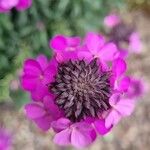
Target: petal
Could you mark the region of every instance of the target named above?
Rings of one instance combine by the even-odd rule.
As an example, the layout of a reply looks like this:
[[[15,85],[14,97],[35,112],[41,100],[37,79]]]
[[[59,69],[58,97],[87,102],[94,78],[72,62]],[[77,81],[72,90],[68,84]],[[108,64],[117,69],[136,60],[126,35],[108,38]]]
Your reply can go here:
[[[119,58],[115,60],[113,64],[113,71],[116,77],[118,77],[122,75],[124,73],[125,73],[127,67],[125,61],[123,59]]]
[[[121,117],[121,116],[116,110],[112,110],[106,118],[105,120],[105,124],[106,128],[110,128],[110,127],[115,125],[120,121]]]
[[[52,117],[52,118],[56,120],[56,119],[60,118],[61,114],[61,112],[58,108],[56,104],[54,104],[54,96],[49,94],[49,96],[45,96],[43,100],[44,105],[46,109],[47,109],[49,113]]]
[[[26,114],[30,119],[34,119],[39,118],[45,115],[46,113],[46,112],[43,107],[39,105],[34,103],[29,103],[31,104],[27,104],[25,107]]]
[[[92,138],[91,138],[89,133],[83,132],[75,128],[72,130],[71,139],[71,144],[77,148],[82,148],[87,146],[92,143]]]
[[[47,59],[44,55],[40,55],[37,57],[37,61],[40,65],[43,71],[44,70],[48,67],[48,63],[49,64]]]
[[[122,79],[121,80],[119,83],[118,87],[118,91],[119,90],[123,92],[127,92],[128,88],[130,84],[130,78],[126,76],[127,77],[125,77]]]
[[[33,100],[39,101],[43,100],[44,96],[45,96],[49,93],[48,90],[47,86],[45,85],[41,82],[39,82],[35,89],[36,90],[31,91],[31,95]]]
[[[31,76],[39,76],[41,73],[41,68],[39,64],[36,60],[32,59],[27,59],[24,63],[24,73]]]
[[[28,8],[32,5],[32,0],[19,0],[19,2],[16,7],[17,10],[22,11]]]
[[[120,21],[120,17],[114,14],[113,14],[106,16],[104,19],[104,23],[107,27],[111,28],[115,26],[120,23],[121,19]]]
[[[129,49],[134,52],[136,53],[140,53],[142,48],[142,46],[139,35],[137,35],[139,34],[135,32],[133,33],[132,33],[129,40],[130,40],[130,42]]]
[[[63,130],[68,128],[71,124],[70,120],[66,118],[61,118],[56,121],[53,121],[52,124],[53,129],[57,132],[59,132]]]
[[[116,110],[123,116],[127,116],[131,115],[131,114],[133,111],[135,107],[135,101],[130,99],[121,99],[117,104],[115,107]]]
[[[104,37],[100,36],[97,34],[93,32],[89,32],[86,36],[85,39],[85,43],[89,51],[93,54],[97,54],[97,53],[100,49],[101,45],[102,47],[104,43],[105,42]]]
[[[99,57],[104,61],[110,61],[114,60],[115,56],[116,56],[118,51],[116,45],[113,43],[109,43],[105,45],[104,45],[102,49],[101,49],[99,53]]]
[[[110,128],[106,128],[105,125],[105,120],[103,119],[98,119],[100,120],[96,120],[94,123],[96,129],[100,135],[104,135],[108,133],[111,129],[111,126]]]
[[[53,120],[51,116],[47,115],[46,115],[42,117],[34,120],[38,126],[40,128],[45,131],[46,131],[51,127],[51,123]]]
[[[49,44],[51,48],[53,48],[57,53],[62,51],[65,50],[66,46],[67,48],[67,41],[65,36],[61,35],[56,35],[50,42]]]
[[[70,129],[66,129],[56,134],[53,141],[57,144],[63,146],[69,145],[70,143],[71,134],[71,130]]]
[[[79,37],[66,37],[68,45],[71,47],[75,47],[79,45],[81,40],[81,38]]]
[[[21,79],[21,84],[24,89],[30,91],[34,90],[36,87],[38,82],[38,78],[34,77],[26,76],[28,75],[23,75]]]

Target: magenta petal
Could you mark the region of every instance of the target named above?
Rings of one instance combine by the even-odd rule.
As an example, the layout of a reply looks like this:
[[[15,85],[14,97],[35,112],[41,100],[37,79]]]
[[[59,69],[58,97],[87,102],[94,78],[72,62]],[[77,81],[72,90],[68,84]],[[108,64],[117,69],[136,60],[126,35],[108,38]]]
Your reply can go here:
[[[37,104],[31,103],[29,105],[28,103],[25,107],[26,114],[30,119],[34,119],[39,118],[45,115],[46,113],[46,112],[43,107]]]
[[[66,129],[56,134],[53,141],[57,144],[62,146],[66,146],[70,144],[71,132],[71,130],[70,129]]]
[[[26,75],[22,76],[21,80],[21,84],[24,89],[27,90],[31,91],[35,89],[37,85],[38,81],[38,79],[34,77],[30,77]]]
[[[39,63],[43,71],[44,70],[48,67],[48,65],[49,63],[47,59],[44,55],[39,55],[37,58],[37,62]]]
[[[97,53],[103,45],[104,43],[105,42],[103,37],[98,35],[98,34],[91,32],[89,32],[86,36],[85,40],[85,44],[86,44],[89,51],[93,54],[97,54]]]
[[[32,5],[32,0],[19,0],[19,2],[17,6],[16,7],[17,10],[22,11],[28,8]]]
[[[73,47],[75,47],[79,45],[81,40],[81,38],[79,37],[66,37],[68,45],[68,46]]]
[[[57,51],[55,52],[60,52],[64,50],[65,50],[65,49],[67,46],[67,41],[65,36],[61,35],[58,35],[56,36],[51,40],[49,44],[50,44],[50,48],[51,47],[55,50]]]
[[[113,71],[116,77],[118,77],[122,75],[124,73],[125,73],[127,67],[125,61],[122,59],[119,58],[115,60],[113,64]]]
[[[104,135],[108,133],[111,129],[111,126],[110,128],[106,128],[105,125],[105,120],[103,119],[98,119],[100,120],[96,120],[94,123],[96,129],[100,135]]]
[[[112,110],[106,118],[105,120],[105,124],[106,128],[110,128],[111,126],[115,125],[120,121],[122,117],[116,110]]]
[[[51,126],[52,119],[51,116],[47,115],[46,115],[42,117],[34,120],[38,126],[40,128],[45,131],[47,131]]]
[[[116,45],[112,43],[110,43],[106,44],[100,51],[99,54],[100,58],[104,61],[110,61],[114,60],[115,56],[116,55],[118,50],[117,49]]]
[[[87,146],[93,142],[91,136],[87,131],[87,133],[79,130],[75,128],[72,130],[71,139],[71,144],[77,148],[82,148]]]
[[[122,79],[121,80],[119,83],[118,88],[120,91],[125,92],[127,91],[130,84],[130,78],[129,77],[125,77]]]
[[[53,121],[52,124],[53,129],[57,132],[59,132],[63,130],[68,128],[69,127],[71,123],[69,119],[63,118],[58,119],[57,121]]]
[[[27,59],[24,64],[24,73],[27,74],[31,76],[39,76],[37,75],[41,74],[41,68],[39,64],[36,60],[31,59]]]
[[[132,111],[133,112],[135,105],[135,101],[130,99],[121,99],[117,104],[115,107],[116,110],[123,116],[127,116],[131,115]]]

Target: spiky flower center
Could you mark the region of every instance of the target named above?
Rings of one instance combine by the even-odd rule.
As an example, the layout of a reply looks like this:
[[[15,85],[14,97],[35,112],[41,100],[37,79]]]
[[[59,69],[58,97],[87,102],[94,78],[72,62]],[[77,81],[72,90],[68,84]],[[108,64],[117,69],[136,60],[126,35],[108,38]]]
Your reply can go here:
[[[87,117],[96,117],[101,113],[104,111],[108,110],[110,108],[109,101],[108,101],[111,94],[110,77],[110,72],[105,72],[100,70],[99,66],[96,59],[94,59],[89,63],[83,60],[73,61],[71,61],[71,60],[58,66],[58,72],[55,78],[55,82],[51,83],[49,86],[49,90],[53,92],[56,96],[55,102],[58,106],[60,108],[64,111],[66,117],[75,122],[79,121],[86,118]]]

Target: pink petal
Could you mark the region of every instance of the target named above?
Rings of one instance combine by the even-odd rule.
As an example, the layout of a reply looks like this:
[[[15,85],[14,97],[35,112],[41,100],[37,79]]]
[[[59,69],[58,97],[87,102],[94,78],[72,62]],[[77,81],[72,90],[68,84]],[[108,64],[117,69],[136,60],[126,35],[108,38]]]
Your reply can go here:
[[[57,132],[59,132],[63,130],[68,128],[71,124],[70,120],[65,118],[61,118],[56,121],[53,121],[52,124],[53,129]]]
[[[34,120],[38,126],[40,128],[45,131],[47,131],[51,126],[51,122],[53,121],[51,116],[47,115],[46,115],[42,117]]]
[[[68,45],[68,46],[73,47],[75,47],[79,45],[81,40],[81,38],[79,37],[66,37]]]
[[[22,11],[30,7],[31,7],[32,3],[32,0],[19,0],[19,2],[16,7],[17,10]]]
[[[52,48],[57,52],[61,52],[61,51],[65,50],[65,49],[67,46],[67,41],[65,36],[61,35],[56,35],[50,42],[49,44],[51,48]]]
[[[107,26],[111,28],[115,26],[120,23],[120,17],[114,14],[113,14],[106,16],[104,20],[104,24]]]
[[[131,114],[133,111],[135,107],[135,101],[130,99],[121,99],[117,104],[115,107],[116,110],[123,116],[127,116],[131,115]]]
[[[44,55],[40,55],[37,57],[37,61],[40,65],[42,69],[43,70],[44,70],[48,67],[48,63],[49,63],[47,59]]]
[[[70,143],[71,134],[71,130],[70,129],[66,129],[56,134],[53,141],[57,144],[63,146],[69,145]]]
[[[97,53],[100,49],[104,43],[105,41],[103,37],[98,35],[98,34],[91,32],[89,32],[86,36],[85,40],[85,44],[86,44],[88,49],[93,55],[97,54]]]
[[[102,59],[104,61],[110,61],[114,60],[115,56],[116,56],[118,51],[116,45],[112,43],[107,43],[109,44],[104,45],[102,49],[99,51],[99,55],[100,59]]]
[[[123,77],[125,78],[121,79],[120,83],[119,81],[118,90],[119,90],[123,92],[127,92],[128,88],[130,84],[130,78],[128,77]]]
[[[91,53],[87,51],[79,51],[78,54],[78,58],[81,59],[87,59],[91,60],[93,57]]]
[[[87,146],[92,143],[92,139],[89,133],[83,132],[75,128],[72,130],[71,139],[71,144],[77,148],[82,148]]]
[[[34,119],[39,118],[45,115],[46,113],[46,112],[43,107],[37,104],[31,103],[29,105],[28,103],[25,107],[26,114],[30,119]]]
[[[130,40],[130,42],[129,49],[134,52],[136,53],[140,53],[142,48],[142,46],[139,35],[137,35],[139,34],[135,32],[133,33],[132,33],[129,40]]]
[[[105,125],[105,120],[103,119],[98,119],[100,120],[96,120],[94,123],[94,125],[96,129],[100,135],[104,135],[108,133],[110,131],[111,127],[110,128],[106,128]]]
[[[106,118],[105,120],[105,124],[106,128],[110,128],[111,126],[115,125],[121,120],[121,116],[116,110],[112,110]]]
[[[122,75],[124,73],[125,73],[127,67],[125,61],[123,59],[119,58],[115,60],[113,64],[113,71],[116,77],[118,77]]]

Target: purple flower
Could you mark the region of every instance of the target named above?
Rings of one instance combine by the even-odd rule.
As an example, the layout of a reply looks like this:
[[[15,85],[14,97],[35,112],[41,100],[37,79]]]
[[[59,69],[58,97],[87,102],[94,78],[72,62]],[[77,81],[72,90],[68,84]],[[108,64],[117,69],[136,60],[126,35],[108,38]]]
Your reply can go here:
[[[57,63],[54,59],[50,61],[48,61],[46,57],[42,55],[39,55],[36,60],[32,59],[28,59],[24,62],[23,75],[21,79],[23,89],[29,91],[31,93],[33,100],[35,100],[39,101],[43,99],[45,95],[49,94],[48,89],[46,85],[50,82],[53,81],[54,78],[53,78],[56,73],[57,68],[56,67]]]
[[[5,12],[9,12],[11,9],[15,7],[18,11],[22,11],[30,7],[32,3],[32,0],[0,0],[0,12],[5,13]]]
[[[97,134],[103,136],[109,132],[119,121],[122,117],[130,115],[133,110],[135,103],[135,101],[127,97],[128,93],[128,89],[130,86],[130,77],[126,76],[126,72],[127,66],[124,60],[120,56],[115,44],[111,42],[109,43],[105,42],[104,37],[96,33],[89,32],[82,42],[79,37],[69,37],[61,35],[55,36],[50,43],[51,48],[54,49],[54,54],[52,60],[48,61],[44,56],[39,56],[36,60],[32,59],[27,59],[24,64],[22,80],[22,84],[23,88],[31,93],[33,100],[39,100],[30,103],[25,106],[25,111],[28,118],[34,121],[38,126],[44,130],[53,129],[55,133],[54,140],[55,143],[63,146],[72,145],[77,148],[81,148],[90,145],[96,138]]]
[[[9,150],[11,145],[11,135],[4,129],[0,129],[0,150]]]
[[[104,23],[107,27],[111,28],[115,26],[120,23],[121,19],[120,21],[120,17],[114,14],[111,14],[107,16],[104,18]]]
[[[108,36],[109,42],[114,42],[118,48],[120,52],[120,57],[122,57],[123,58],[128,56],[128,53],[135,53],[139,54],[141,52],[142,46],[141,42],[140,37],[137,31],[135,31],[135,27],[131,26],[132,25],[127,25],[120,17],[114,14],[110,14],[104,18],[104,23],[109,29],[107,34]]]

